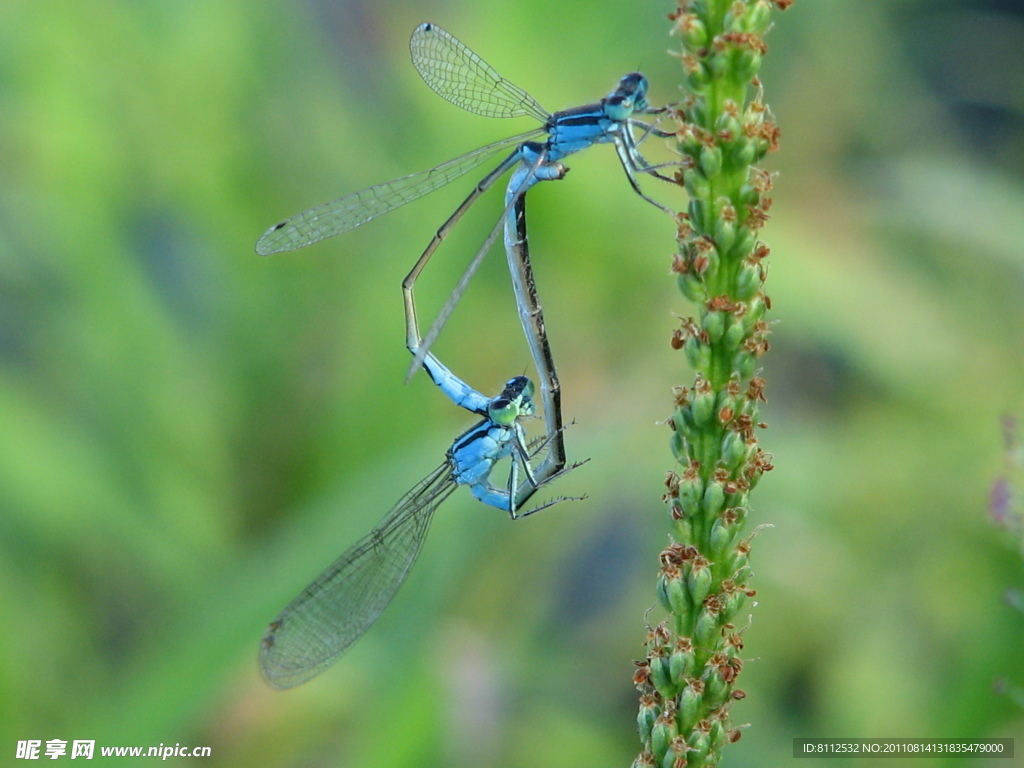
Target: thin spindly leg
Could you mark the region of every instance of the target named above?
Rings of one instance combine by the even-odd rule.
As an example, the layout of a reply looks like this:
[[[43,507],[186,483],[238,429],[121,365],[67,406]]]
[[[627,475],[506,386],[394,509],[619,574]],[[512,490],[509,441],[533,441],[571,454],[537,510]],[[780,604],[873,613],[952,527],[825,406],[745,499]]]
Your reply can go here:
[[[651,123],[635,119],[625,120],[625,126],[619,135],[630,160],[630,164],[634,172],[641,172],[675,185],[679,182],[673,177],[665,176],[657,171],[663,168],[676,168],[680,166],[679,162],[675,161],[653,164],[647,161],[640,151],[639,146],[651,135],[666,138],[675,137],[674,133],[661,130],[657,128],[657,122]],[[632,132],[634,128],[643,130],[638,140]],[[664,112],[666,107],[648,112],[658,115]]]
[[[637,172],[651,175],[663,180],[675,183],[674,180],[657,173],[656,168],[661,167],[649,165],[636,148],[631,135],[628,130],[624,133],[615,135],[613,141],[617,154],[626,176],[632,188],[641,198],[675,218],[677,213],[645,194],[642,190],[636,177]]]
[[[546,466],[543,462],[535,472],[537,476],[530,481],[522,484],[519,488],[514,501],[514,511],[510,511],[511,519],[519,519],[548,508],[563,501],[581,501],[587,496],[558,496],[525,511],[519,511],[524,503],[542,486],[548,483],[588,462],[589,458],[573,463],[559,470],[542,470],[551,474],[546,474],[541,480],[540,473],[540,467]],[[535,439],[529,443],[528,459],[535,458],[551,444],[557,436],[560,441],[564,427],[560,431]],[[521,466],[526,469],[533,467],[528,460],[520,461]]]
[[[672,138],[676,136],[675,132],[663,130],[657,127],[659,122],[663,119],[669,108],[667,105],[659,108],[650,108],[642,113],[647,114],[656,115],[655,121],[651,123],[641,120],[633,118],[625,120],[631,127],[643,128],[643,133],[637,143],[641,143],[650,135],[654,135],[661,138]]]
[[[521,462],[514,449],[511,455],[511,463],[506,490],[508,497],[508,510],[510,517],[514,520],[518,517],[517,513],[519,505],[520,490],[519,485],[519,469]],[[524,482],[523,494],[533,495],[537,486],[530,472],[531,478]],[[528,456],[522,462],[524,466],[530,467]],[[522,500],[525,503],[528,496]]]

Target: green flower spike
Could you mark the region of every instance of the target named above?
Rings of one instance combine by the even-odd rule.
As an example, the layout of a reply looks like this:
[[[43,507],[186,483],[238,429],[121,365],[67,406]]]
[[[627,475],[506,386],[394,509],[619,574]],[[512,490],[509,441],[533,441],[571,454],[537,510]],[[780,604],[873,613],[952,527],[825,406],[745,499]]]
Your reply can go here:
[[[698,306],[698,317],[684,317],[670,338],[671,349],[681,351],[696,374],[692,386],[675,388],[670,445],[678,466],[666,476],[664,498],[672,531],[672,543],[661,552],[656,594],[667,618],[647,633],[647,658],[637,663],[634,682],[641,694],[637,723],[643,749],[632,765],[689,768],[718,765],[724,745],[738,740],[741,731],[731,723],[731,706],[746,696],[737,684],[742,667],[743,631],[733,623],[755,593],[748,585],[751,535],[742,534],[751,509],[748,497],[764,473],[772,469],[772,456],[760,449],[756,431],[764,428],[758,409],[765,400],[765,382],[757,376],[770,332],[766,314],[772,305],[764,290],[768,247],[758,239],[771,205],[772,175],[754,166],[778,145],[778,130],[764,102],[758,72],[767,48],[763,40],[774,11],[787,9],[794,0],[681,0],[670,18],[679,41],[685,97],[674,109],[679,122],[675,140],[681,157],[677,180],[690,199],[685,213],[680,214],[672,271],[684,296]]]

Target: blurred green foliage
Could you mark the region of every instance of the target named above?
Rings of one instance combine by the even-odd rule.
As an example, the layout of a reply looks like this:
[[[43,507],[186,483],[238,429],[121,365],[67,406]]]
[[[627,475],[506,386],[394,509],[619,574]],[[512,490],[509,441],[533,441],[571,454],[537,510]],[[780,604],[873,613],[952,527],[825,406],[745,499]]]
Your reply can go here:
[[[666,56],[669,5],[604,2],[419,3],[9,0],[0,7],[0,576],[0,748],[9,760],[19,739],[96,739],[100,745],[211,745],[211,766],[626,766],[638,749],[630,661],[639,656],[665,525],[659,495],[668,459],[669,388],[692,378],[667,342],[683,306],[670,273],[673,225],[631,194],[609,148],[574,157],[567,181],[531,192],[532,253],[564,390],[570,454],[594,459],[557,488],[591,497],[515,524],[464,496],[441,510],[422,559],[391,610],[338,667],[285,695],[263,686],[254,659],[265,622],[437,461],[466,420],[420,375],[406,386],[399,280],[467,186],[446,191],[363,229],[295,255],[257,258],[252,245],[265,227],[294,212],[530,127],[467,116],[429,92],[409,64],[405,44],[415,24],[430,19],[449,29],[553,110],[597,98],[637,66],[651,78],[655,103],[676,97],[678,61]],[[1024,678],[1024,620],[998,602],[1022,568],[985,519],[986,488],[1000,461],[999,414],[1024,407],[1024,74],[1019,6],[994,2],[804,0],[776,20],[763,79],[784,134],[769,240],[776,334],[766,364],[771,428],[762,439],[778,467],[757,490],[751,524],[774,522],[753,551],[758,598],[736,719],[754,724],[726,757],[734,764],[789,765],[792,736],[1024,736],[1024,714],[990,686],[995,677]],[[436,348],[453,369],[488,393],[527,365],[501,257],[490,258]],[[431,266],[423,303],[437,307],[500,207],[486,201]],[[685,206],[673,189],[653,189],[668,204]]]

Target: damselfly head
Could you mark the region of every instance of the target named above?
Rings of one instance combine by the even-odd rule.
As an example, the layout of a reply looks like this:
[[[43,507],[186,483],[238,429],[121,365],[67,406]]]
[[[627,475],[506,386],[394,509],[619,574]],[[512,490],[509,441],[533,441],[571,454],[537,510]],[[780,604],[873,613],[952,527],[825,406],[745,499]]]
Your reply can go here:
[[[647,93],[649,86],[647,78],[642,74],[638,72],[634,72],[628,74],[621,79],[617,88],[609,97],[618,96],[628,97],[632,99],[632,107],[634,111],[641,111],[645,109],[649,106],[647,99]]]

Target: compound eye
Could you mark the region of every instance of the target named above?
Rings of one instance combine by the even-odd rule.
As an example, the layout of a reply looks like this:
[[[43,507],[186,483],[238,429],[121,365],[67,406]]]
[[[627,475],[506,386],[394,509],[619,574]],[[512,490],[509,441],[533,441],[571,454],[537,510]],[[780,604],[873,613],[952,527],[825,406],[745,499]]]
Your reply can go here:
[[[504,397],[497,397],[492,400],[488,407],[488,415],[491,421],[503,426],[511,425],[518,417],[520,412],[519,403]]]
[[[535,393],[535,386],[531,379],[523,377],[525,380],[522,391],[522,397],[524,401],[532,400]]]

